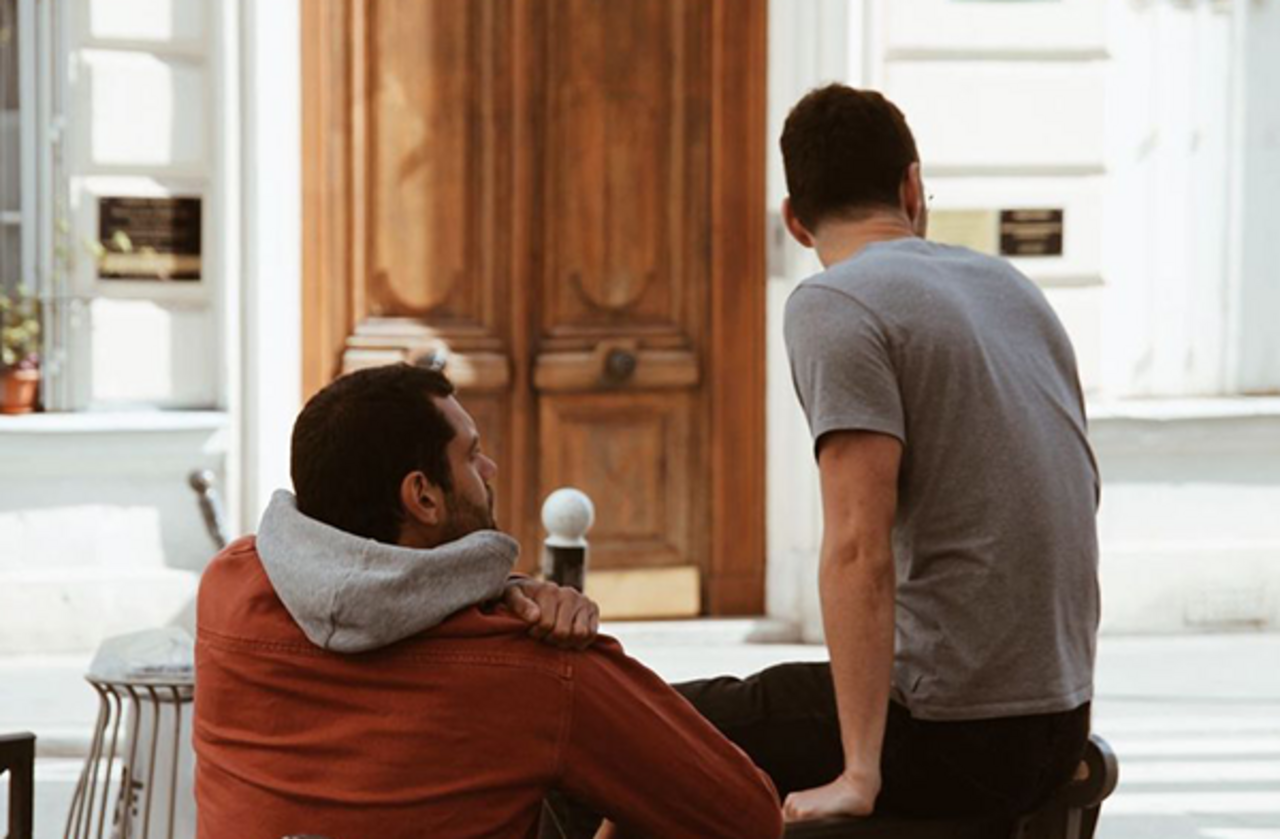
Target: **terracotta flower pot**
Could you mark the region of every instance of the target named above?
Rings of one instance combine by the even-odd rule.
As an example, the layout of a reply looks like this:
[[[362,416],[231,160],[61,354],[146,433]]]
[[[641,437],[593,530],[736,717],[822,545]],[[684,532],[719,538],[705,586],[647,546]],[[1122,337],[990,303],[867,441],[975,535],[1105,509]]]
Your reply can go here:
[[[35,406],[39,389],[40,373],[38,369],[15,369],[0,370],[0,414],[23,414],[32,412]]]

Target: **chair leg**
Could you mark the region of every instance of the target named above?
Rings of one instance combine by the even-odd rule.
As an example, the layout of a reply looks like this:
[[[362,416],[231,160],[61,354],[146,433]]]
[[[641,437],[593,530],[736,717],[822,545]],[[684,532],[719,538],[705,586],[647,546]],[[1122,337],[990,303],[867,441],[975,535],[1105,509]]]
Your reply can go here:
[[[1015,833],[1015,839],[1093,839],[1100,812],[1100,806],[1086,808],[1067,806],[1053,808],[1040,814],[1042,818],[1033,818],[1020,824],[1021,832]]]
[[[33,839],[34,781],[35,736],[28,734],[0,736],[0,771],[9,771],[9,814],[7,831],[9,839]]]
[[[1100,814],[1100,806],[1097,806],[1085,809],[1081,812],[1081,820],[1080,839],[1093,839],[1096,829]]]

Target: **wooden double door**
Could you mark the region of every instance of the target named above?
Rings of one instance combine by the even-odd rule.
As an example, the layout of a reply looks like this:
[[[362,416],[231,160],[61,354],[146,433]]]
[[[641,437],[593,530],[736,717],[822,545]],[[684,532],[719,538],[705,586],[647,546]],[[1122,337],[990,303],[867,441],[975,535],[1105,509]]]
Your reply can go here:
[[[398,361],[443,363],[500,467],[496,490],[499,521],[525,545],[523,567],[534,568],[540,550],[540,499],[569,484],[590,493],[598,509],[591,554],[592,572],[641,572],[678,572],[670,580],[693,580],[705,614],[750,614],[764,610],[764,0],[306,0],[304,16],[304,378],[309,393],[345,370]]]

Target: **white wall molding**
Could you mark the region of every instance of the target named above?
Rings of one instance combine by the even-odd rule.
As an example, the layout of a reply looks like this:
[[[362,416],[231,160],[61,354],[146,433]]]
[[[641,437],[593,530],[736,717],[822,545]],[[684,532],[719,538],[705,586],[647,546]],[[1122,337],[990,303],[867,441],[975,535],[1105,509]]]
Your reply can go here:
[[[0,426],[0,462],[4,462],[6,478],[16,482],[37,478],[63,478],[70,483],[87,477],[114,478],[124,483],[140,476],[178,475],[172,491],[179,496],[189,493],[184,476],[196,468],[221,473],[228,448],[229,417],[219,412],[147,412],[134,414],[101,414],[89,413],[18,417]],[[190,505],[195,509],[195,495],[190,494]]]
[[[794,396],[782,335],[782,316],[787,297],[799,281],[822,269],[815,256],[792,241],[781,222],[779,205],[786,194],[785,176],[777,143],[790,108],[812,87],[835,81],[861,85],[865,62],[863,30],[868,4],[865,0],[815,0],[803,3],[771,2],[769,28],[767,198],[770,214],[766,336],[767,470],[767,614],[798,626],[807,639],[822,637],[816,566],[821,527],[817,477],[807,425]]]
[[[1280,234],[1280,116],[1280,95],[1276,94],[1280,72],[1280,4],[1272,0],[1251,0],[1234,4],[1234,130],[1232,152],[1235,157],[1233,208],[1230,231],[1232,244],[1232,294],[1227,329],[1236,341],[1230,352],[1229,376],[1234,390],[1249,393],[1280,393]]]
[[[289,444],[291,427],[301,403],[301,250],[302,246],[300,9],[298,0],[282,0],[268,3],[244,0],[240,4],[240,99],[242,119],[241,216],[240,364],[241,466],[239,513],[244,529],[253,529],[274,488],[289,486]]]

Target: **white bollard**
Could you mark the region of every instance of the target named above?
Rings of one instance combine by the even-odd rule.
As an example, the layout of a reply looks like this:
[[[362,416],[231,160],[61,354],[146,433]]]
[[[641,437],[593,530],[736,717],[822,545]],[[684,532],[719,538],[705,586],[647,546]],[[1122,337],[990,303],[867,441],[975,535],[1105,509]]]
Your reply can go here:
[[[543,575],[546,580],[582,591],[585,584],[588,545],[585,537],[594,522],[594,505],[586,494],[574,488],[560,488],[547,497],[542,509],[542,522],[547,531],[543,561]]]

